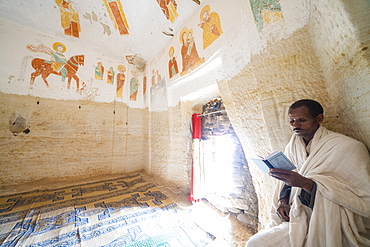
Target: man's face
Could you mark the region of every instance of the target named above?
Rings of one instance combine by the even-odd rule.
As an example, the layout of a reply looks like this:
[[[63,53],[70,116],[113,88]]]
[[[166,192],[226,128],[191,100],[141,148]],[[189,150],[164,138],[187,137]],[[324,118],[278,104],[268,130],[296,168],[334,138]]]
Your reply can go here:
[[[307,143],[313,138],[314,134],[319,127],[319,126],[323,119],[323,115],[319,114],[316,118],[311,115],[310,116],[309,110],[305,105],[301,107],[295,109],[291,109],[288,114],[289,118],[290,125],[291,125],[293,130],[297,136],[302,137],[306,142]]]

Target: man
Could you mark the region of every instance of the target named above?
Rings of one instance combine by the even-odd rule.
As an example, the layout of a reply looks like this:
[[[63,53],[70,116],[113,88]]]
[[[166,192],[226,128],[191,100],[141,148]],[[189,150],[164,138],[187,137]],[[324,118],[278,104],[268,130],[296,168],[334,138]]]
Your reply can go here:
[[[291,171],[279,169],[270,169],[271,176],[282,181],[278,183],[274,196],[273,206],[271,212],[271,218],[266,228],[255,235],[248,241],[246,246],[262,247],[267,246],[291,246],[296,247],[309,246],[370,246],[370,160],[369,153],[365,145],[349,137],[328,130],[320,125],[324,118],[322,106],[318,102],[311,100],[299,100],[290,106],[288,114],[294,134],[285,149],[285,153],[297,167],[297,171]]]

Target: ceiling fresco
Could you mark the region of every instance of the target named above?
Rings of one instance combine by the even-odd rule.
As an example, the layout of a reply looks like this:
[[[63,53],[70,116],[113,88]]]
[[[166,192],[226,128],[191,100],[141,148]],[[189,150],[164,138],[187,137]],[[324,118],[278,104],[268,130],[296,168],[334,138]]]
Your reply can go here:
[[[199,8],[200,1],[192,0],[124,0],[109,0],[81,1],[61,0],[39,1],[29,1],[16,0],[12,1],[2,1],[0,12],[2,16],[25,26],[34,27],[46,33],[59,35],[62,33],[69,36],[72,39],[78,40],[90,49],[109,57],[113,57],[129,55],[137,55],[147,61],[151,61],[181,27],[186,20]],[[24,14],[33,18],[26,18],[15,14],[19,8],[25,9],[29,12]]]

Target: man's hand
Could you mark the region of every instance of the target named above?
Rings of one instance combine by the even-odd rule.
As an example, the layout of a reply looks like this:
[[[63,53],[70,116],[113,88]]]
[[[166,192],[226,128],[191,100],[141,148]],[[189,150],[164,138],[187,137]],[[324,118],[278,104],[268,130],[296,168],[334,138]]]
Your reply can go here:
[[[283,198],[284,199],[280,199],[277,206],[276,212],[279,217],[286,221],[289,221],[290,219],[289,213],[290,211],[289,201],[287,199]]]
[[[311,193],[312,190],[314,185],[312,180],[303,176],[296,172],[288,170],[280,169],[269,169],[269,174],[273,177],[282,181],[286,184],[290,186],[299,187],[305,190],[306,192]]]

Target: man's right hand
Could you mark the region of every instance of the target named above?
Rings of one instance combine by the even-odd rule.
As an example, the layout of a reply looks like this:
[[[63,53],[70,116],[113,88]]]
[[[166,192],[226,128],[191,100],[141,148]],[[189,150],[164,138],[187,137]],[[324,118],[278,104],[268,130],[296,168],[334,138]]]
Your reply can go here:
[[[284,199],[280,199],[277,206],[276,213],[277,213],[279,217],[286,221],[289,221],[290,219],[289,215],[290,211],[289,201],[287,199],[283,198]]]

